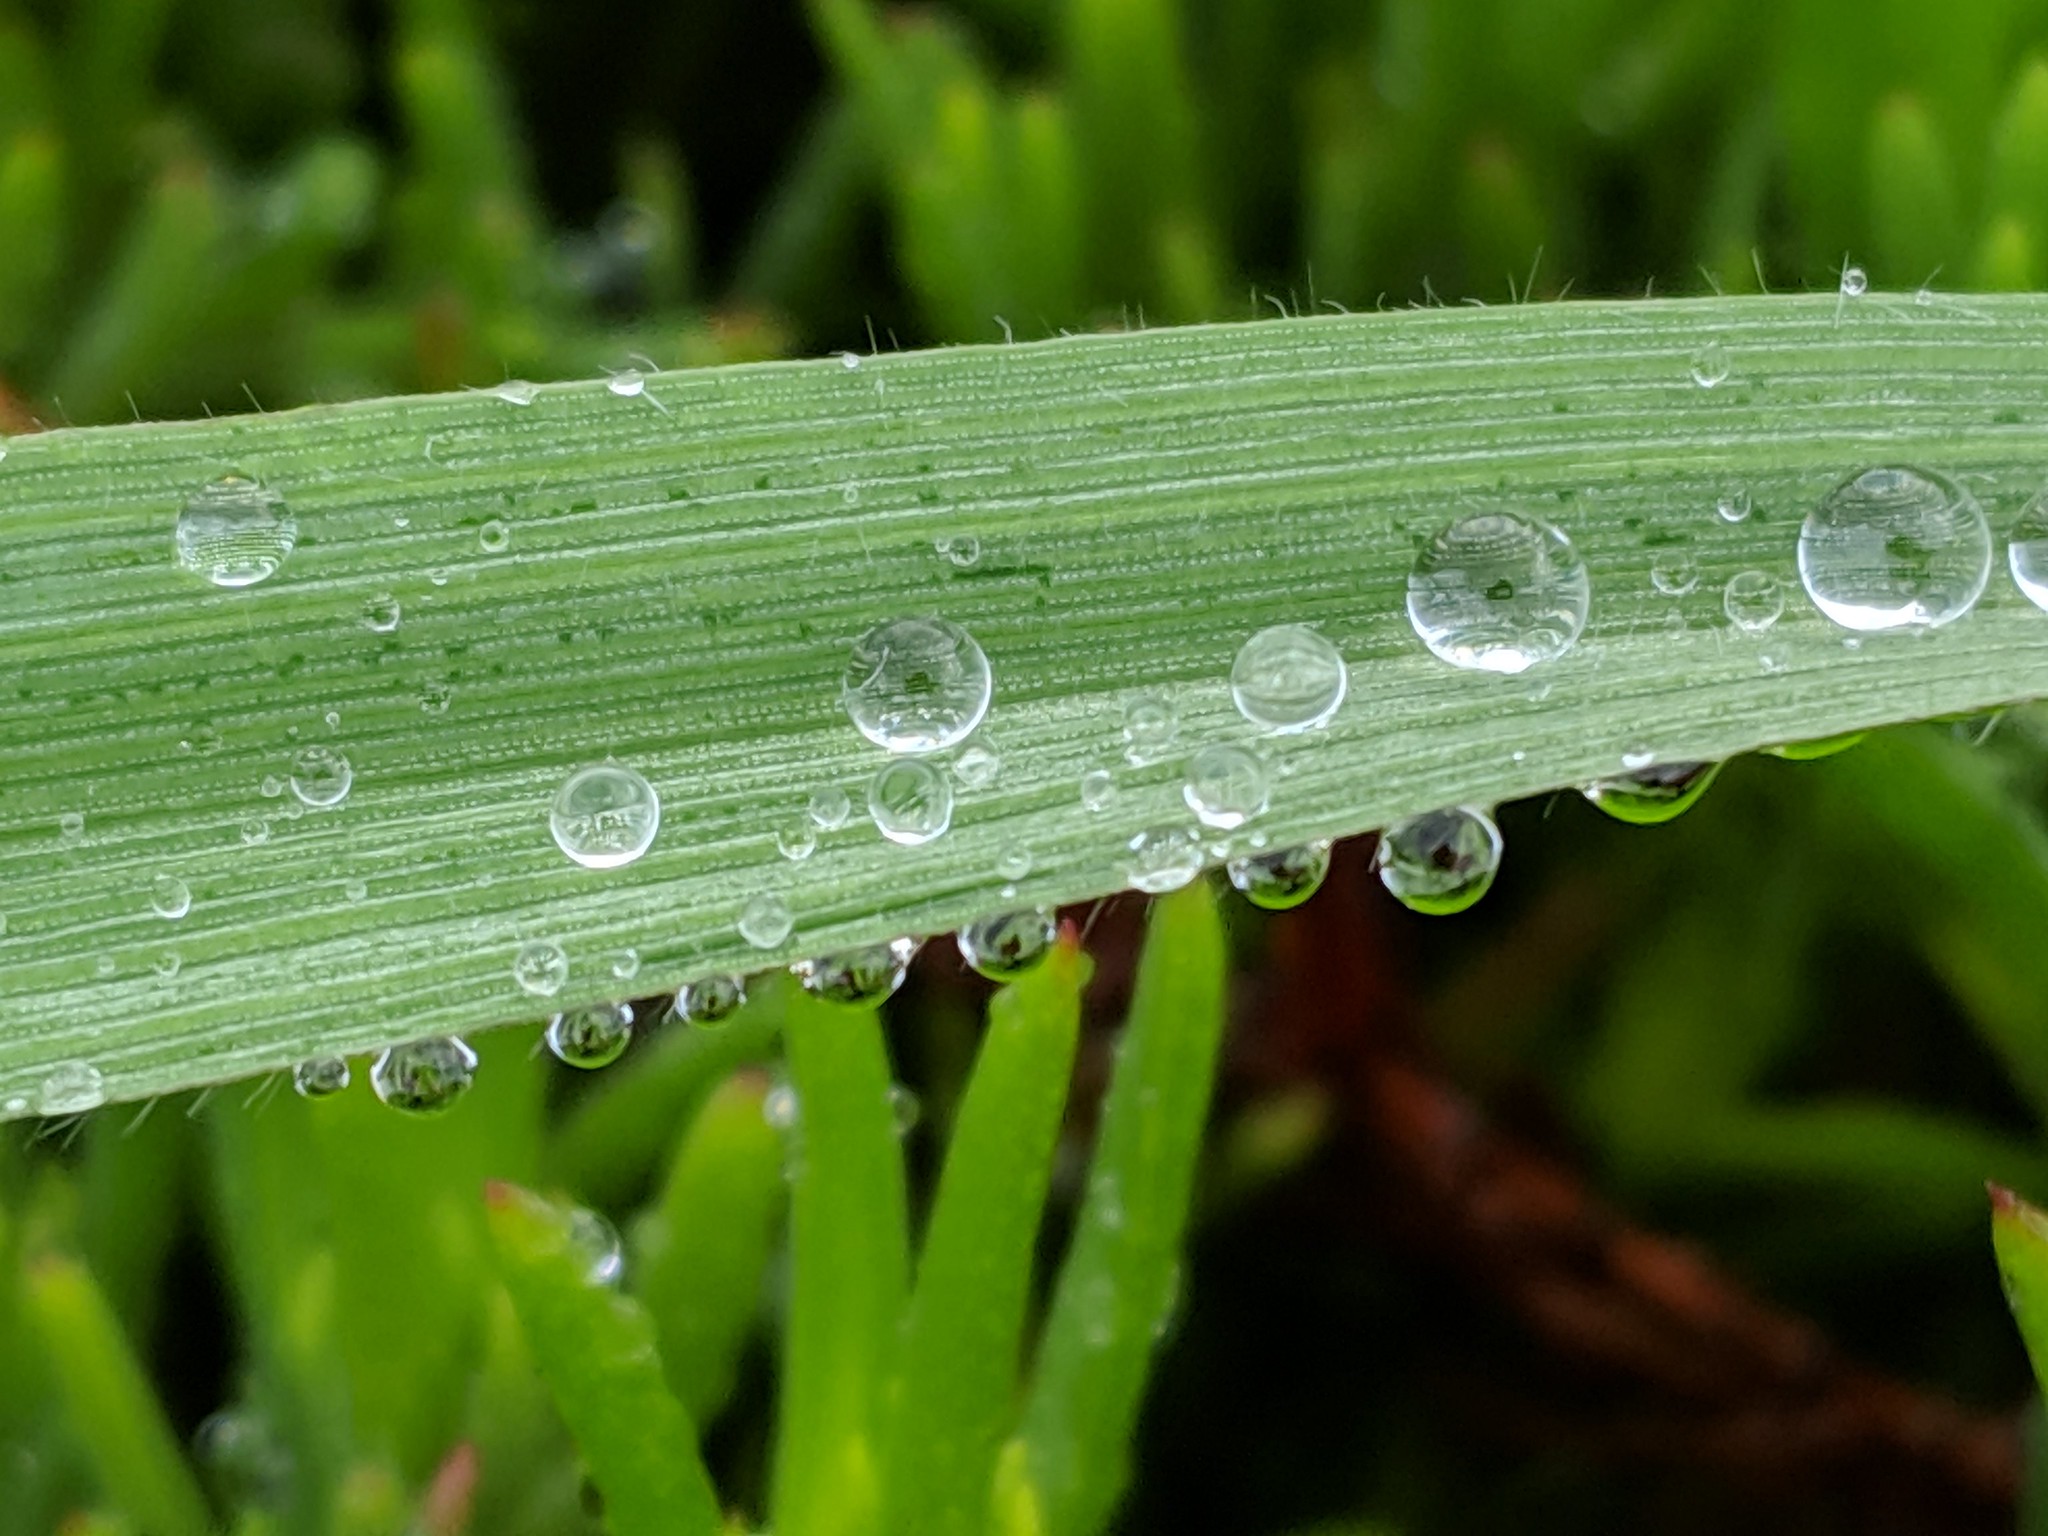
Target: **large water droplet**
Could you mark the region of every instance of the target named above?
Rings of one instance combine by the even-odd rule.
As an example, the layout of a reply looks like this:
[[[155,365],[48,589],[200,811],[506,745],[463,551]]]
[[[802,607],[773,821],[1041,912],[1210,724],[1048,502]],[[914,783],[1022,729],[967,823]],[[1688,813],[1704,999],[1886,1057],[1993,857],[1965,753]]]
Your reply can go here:
[[[1746,633],[1761,634],[1773,626],[1782,615],[1784,604],[1783,591],[1776,579],[1762,571],[1750,570],[1731,577],[1724,588],[1723,608],[1731,623]]]
[[[634,1024],[633,1010],[628,1004],[617,1002],[586,1005],[552,1015],[544,1034],[548,1050],[563,1064],[587,1070],[605,1067],[618,1059],[630,1045]]]
[[[105,1102],[106,1093],[103,1075],[97,1068],[84,1061],[69,1061],[54,1067],[37,1086],[34,1103],[36,1113],[47,1116],[78,1114],[96,1108]]]
[[[1280,911],[1295,908],[1310,898],[1322,886],[1330,868],[1331,844],[1327,839],[1302,845],[1232,858],[1225,867],[1231,883],[1251,904],[1267,910]]]
[[[446,1110],[471,1087],[477,1062],[476,1053],[458,1036],[441,1036],[415,1041],[385,1050],[374,1061],[369,1079],[379,1101],[412,1114],[433,1114]]]
[[[581,767],[566,778],[556,792],[550,805],[550,830],[559,848],[573,861],[586,868],[607,869],[629,864],[648,851],[660,827],[660,800],[649,781],[635,770],[614,762]]]
[[[1859,632],[1940,627],[1970,612],[1987,584],[1993,554],[1988,523],[1974,496],[1944,477],[1907,466],[1870,468],[1837,486],[1814,507],[1802,524],[1798,546],[1800,578],[1816,608],[1840,626]]]
[[[567,955],[559,944],[544,939],[523,943],[514,956],[512,971],[515,981],[524,992],[537,997],[552,996],[566,980],[569,968]]]
[[[1618,820],[1637,825],[1653,825],[1671,820],[1686,811],[1702,797],[1720,770],[1719,762],[1671,762],[1642,767],[1620,775],[1596,779],[1583,787],[1582,792],[1591,803]]]
[[[174,541],[178,566],[222,587],[239,588],[262,582],[275,574],[296,545],[297,522],[282,498],[253,480],[239,475],[226,475],[206,485],[184,505],[176,520]]]
[[[810,960],[796,962],[790,968],[807,992],[824,1000],[845,1005],[872,1006],[893,995],[901,985],[918,946],[915,940],[903,938],[876,945],[865,946]]]
[[[887,840],[909,846],[924,844],[942,835],[949,827],[953,809],[953,790],[945,774],[933,764],[917,758],[891,761],[876,773],[868,786],[868,806],[875,826]]]
[[[986,916],[959,929],[955,939],[963,961],[980,974],[996,981],[1010,980],[1037,965],[1049,954],[1057,935],[1056,919],[1050,909],[1036,908]]]
[[[992,676],[987,657],[978,643],[961,627],[938,617],[894,620],[868,631],[854,645],[842,685],[842,702],[857,729],[869,740],[893,752],[918,754],[938,751],[964,740],[985,717],[992,697]]]
[[[1143,892],[1159,894],[1185,886],[1199,874],[1203,863],[1202,849],[1193,834],[1181,827],[1146,829],[1133,836],[1127,844],[1125,876],[1131,886]]]
[[[2030,500],[2012,531],[2008,551],[2009,570],[2020,591],[2037,607],[2048,610],[2048,491],[2043,491]]]
[[[701,1028],[712,1028],[724,1023],[745,1003],[746,993],[743,979],[734,975],[714,975],[687,983],[676,991],[673,1003],[673,1014],[683,1023]]]
[[[1572,647],[1585,625],[1590,603],[1590,584],[1583,561],[1569,537],[1555,526],[1510,513],[1485,513],[1463,517],[1442,531],[1419,553],[1408,581],[1407,610],[1414,631],[1437,657],[1458,667],[1509,674],[1558,658]]]
[[[351,1072],[347,1059],[337,1056],[322,1056],[303,1061],[294,1067],[292,1076],[294,1090],[301,1097],[309,1099],[324,1098],[345,1090],[351,1082]]]
[[[1247,721],[1271,733],[1293,733],[1321,727],[1334,715],[1344,699],[1348,683],[1347,667],[1333,643],[1305,625],[1283,624],[1258,631],[1240,648],[1230,672],[1230,689],[1235,706]]]
[[[743,907],[737,919],[736,928],[742,938],[753,947],[766,950],[778,947],[789,937],[794,925],[793,914],[783,898],[773,893],[760,893],[749,899]]]
[[[1465,806],[1430,812],[1398,821],[1381,833],[1373,864],[1384,887],[1411,910],[1430,915],[1448,915],[1466,910],[1487,892],[1497,872],[1503,848],[1501,835],[1491,816],[1480,808]]]
[[[316,744],[301,748],[293,757],[288,785],[296,798],[307,807],[322,808],[338,805],[349,796],[353,780],[353,771],[348,757],[338,749]]]
[[[1264,766],[1256,756],[1244,748],[1226,744],[1212,744],[1197,751],[1189,760],[1182,789],[1185,803],[1205,825],[1226,830],[1233,829],[1260,815],[1268,807],[1269,789]]]
[[[151,888],[151,907],[159,917],[172,920],[181,919],[189,912],[192,902],[190,889],[184,880],[172,874],[160,874],[154,878]]]

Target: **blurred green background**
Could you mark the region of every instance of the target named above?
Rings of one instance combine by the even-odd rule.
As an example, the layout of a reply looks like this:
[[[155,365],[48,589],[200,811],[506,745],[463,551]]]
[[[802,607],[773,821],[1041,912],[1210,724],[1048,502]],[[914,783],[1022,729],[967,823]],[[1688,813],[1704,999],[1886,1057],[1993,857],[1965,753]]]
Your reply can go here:
[[[0,0],[0,432],[763,357],[1389,305],[1835,286],[1848,261],[1891,290],[2033,288],[2048,280],[2048,4],[2028,0],[976,0],[883,9],[864,0],[474,5],[449,0]],[[1237,913],[1235,1017],[1192,1255],[1137,1454],[1127,1532],[1992,1532],[2030,1521],[2019,1411],[2030,1390],[1985,1248],[1982,1179],[2048,1194],[2048,722],[2026,712],[1897,732],[1825,761],[1736,763],[1696,811],[1662,831],[1613,825],[1573,795],[1503,809],[1508,863],[1480,909],[1432,922],[1384,900],[1354,847],[1314,903],[1287,917]],[[57,1410],[32,1312],[74,1304],[81,1260],[223,1506],[266,1531],[317,1466],[368,1531],[432,1530],[454,1447],[478,1453],[470,1528],[483,1534],[596,1530],[569,1448],[485,1271],[475,1189],[489,1175],[558,1188],[633,1228],[665,1184],[692,1106],[721,1071],[764,1050],[759,1019],[717,1044],[661,1035],[593,1084],[531,1059],[531,1031],[490,1038],[477,1092],[448,1120],[406,1124],[358,1092],[315,1107],[258,1085],[0,1134],[0,1534],[126,1531],[77,1423]],[[928,1105],[910,1155],[927,1174],[972,1044],[977,994],[935,945],[891,1010],[898,1071]],[[772,1378],[773,1260],[712,1446],[724,1488],[758,1509]],[[1131,896],[1086,917],[1099,967],[1071,1134],[1079,1158],[1140,923]]]

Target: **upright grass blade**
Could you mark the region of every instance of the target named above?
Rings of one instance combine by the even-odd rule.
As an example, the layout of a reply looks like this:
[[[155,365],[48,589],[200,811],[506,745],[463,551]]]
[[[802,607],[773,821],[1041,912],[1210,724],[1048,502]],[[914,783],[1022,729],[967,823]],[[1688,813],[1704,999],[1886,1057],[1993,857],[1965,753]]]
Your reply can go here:
[[[846,1536],[879,1530],[878,1419],[905,1297],[908,1264],[905,1178],[889,1095],[890,1071],[876,1015],[799,995],[790,1002],[785,1033],[789,1073],[797,1099],[791,1204],[791,1284],[775,1463],[774,1528],[780,1536]]]
[[[1008,1536],[1090,1536],[1105,1525],[1126,1480],[1129,1445],[1149,1364],[1176,1296],[1183,1234],[1224,1018],[1222,929],[1209,890],[1200,884],[1156,904],[1112,1085],[1105,1104],[1087,1193],[1042,1337],[1018,1436],[1006,1452],[997,1491],[997,1527]]]
[[[1994,1253],[2004,1291],[2040,1388],[2048,1394],[2048,1214],[2005,1187],[1990,1185]]]
[[[1350,697],[1326,731],[1267,745],[1286,765],[1262,825],[1273,845],[1357,831],[1449,802],[1506,800],[1616,771],[1625,752],[1691,760],[2048,693],[2048,620],[1999,573],[1973,615],[1922,638],[1868,636],[1858,649],[1798,595],[1793,529],[1817,498],[1860,467],[1901,460],[1966,477],[2002,532],[2048,468],[2048,297],[1913,301],[1880,294],[1533,306],[1297,320],[659,375],[629,398],[592,383],[545,388],[529,407],[474,394],[12,439],[0,471],[8,556],[0,621],[0,1115],[28,1115],[55,1067],[85,1061],[120,1099],[287,1066],[298,1057],[531,1018],[512,957],[536,938],[563,944],[570,972],[552,1007],[616,993],[611,957],[638,949],[638,989],[961,924],[998,904],[1004,851],[1032,851],[1022,902],[1072,902],[1124,887],[1132,835],[1187,820],[1177,760],[1125,767],[1118,727],[1126,693],[1152,689],[1178,710],[1183,743],[1251,738],[1226,682],[1245,637],[1281,620],[1319,625],[1350,664]],[[858,792],[881,762],[835,702],[851,640],[881,619],[926,612],[966,625],[992,658],[1002,778],[960,795],[951,832],[914,852],[850,826],[799,865],[777,857],[773,836],[822,784]],[[1536,510],[1564,526],[1584,554],[1595,594],[1588,629],[1571,653],[1518,681],[1454,670],[1425,652],[1402,611],[1414,546],[1460,510]],[[294,509],[300,545],[267,583],[225,591],[174,567],[171,526],[186,497],[222,472],[258,476]],[[547,801],[570,768],[611,755],[640,768],[663,796],[669,821],[646,858],[609,872],[572,865],[548,837]],[[314,742],[348,754],[354,790],[325,810],[262,794]],[[1743,570],[1772,574],[1791,597],[1785,617],[1760,641],[1727,625],[1718,592]],[[797,921],[786,943],[754,950],[734,922],[761,891],[783,895]],[[1652,587],[1655,549],[1688,551],[1701,581],[1681,598]],[[1113,764],[1121,792],[1104,812],[1081,812],[1077,781]],[[158,873],[186,881],[193,907],[169,921],[149,901]],[[1726,381],[1699,388],[1690,363],[1710,343],[1728,360]],[[1713,515],[1716,496],[1739,487],[1758,511],[1732,527]],[[935,553],[934,541],[970,533],[982,558],[962,568]],[[364,622],[390,598],[404,617],[389,634]]]
[[[1037,1239],[1072,1066],[1087,962],[1068,933],[1045,964],[995,995],[989,1006],[989,1024],[955,1127],[919,1260],[901,1345],[901,1361],[885,1444],[883,1529],[897,1536],[966,1536],[986,1530],[996,1456],[1014,1416],[1020,1348]]]
[[[604,1502],[606,1524],[613,1536],[715,1536],[722,1526],[716,1496],[696,1445],[694,1425],[662,1379],[652,1323],[641,1306],[588,1278],[589,1255],[579,1252],[564,1211],[511,1184],[493,1183],[485,1194],[489,1225],[503,1275],[533,1352]]]

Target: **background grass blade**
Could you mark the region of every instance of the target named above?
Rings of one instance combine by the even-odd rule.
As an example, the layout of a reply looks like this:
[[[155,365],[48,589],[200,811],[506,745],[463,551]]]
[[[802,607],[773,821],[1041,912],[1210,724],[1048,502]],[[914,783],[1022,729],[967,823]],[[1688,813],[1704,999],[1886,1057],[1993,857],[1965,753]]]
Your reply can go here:
[[[1327,732],[1296,742],[1265,829],[1274,842],[1360,830],[1442,802],[1512,798],[1612,771],[1630,750],[1688,759],[2048,693],[2048,622],[1999,574],[1975,615],[1923,639],[1870,638],[1858,651],[1797,596],[1792,529],[1818,495],[1872,461],[1914,460],[1969,479],[2001,530],[2038,487],[2048,449],[2031,416],[2048,383],[2048,299],[1903,300],[1876,294],[1475,309],[1239,325],[662,375],[631,399],[592,383],[547,389],[526,409],[482,395],[384,401],[256,418],[51,433],[9,441],[0,487],[11,552],[0,649],[12,681],[0,703],[0,1115],[25,1115],[54,1066],[89,1060],[118,1099],[285,1066],[298,1056],[531,1017],[510,963],[523,941],[560,941],[571,961],[556,1007],[616,992],[609,958],[636,947],[640,989],[965,921],[995,903],[1003,850],[1032,850],[1024,901],[1072,901],[1123,887],[1128,837],[1183,816],[1176,761],[1124,770],[1113,809],[1082,815],[1077,779],[1120,755],[1119,704],[1132,688],[1158,689],[1179,711],[1183,743],[1244,735],[1224,681],[1245,635],[1280,619],[1319,624],[1352,663],[1351,700]],[[880,618],[936,610],[972,629],[995,663],[1002,779],[962,797],[950,835],[913,854],[851,826],[798,866],[777,858],[772,835],[822,783],[858,791],[878,761],[834,703],[848,642]],[[1412,547],[1457,509],[1535,506],[1573,533],[1593,573],[1594,616],[1575,652],[1522,684],[1453,671],[1423,652],[1401,611]],[[302,527],[298,552],[262,587],[222,592],[173,568],[170,526],[185,496],[230,469],[260,477],[288,498]],[[669,805],[669,828],[637,865],[601,874],[571,866],[548,840],[546,802],[568,768],[611,753],[647,772]],[[301,814],[260,792],[313,740],[348,752],[356,786],[343,806]],[[1718,589],[1748,568],[1775,574],[1794,600],[1761,644],[1726,626]],[[734,917],[764,887],[785,893],[798,924],[774,952],[745,946]],[[1651,547],[1686,545],[1702,579],[1683,599],[1651,588]],[[195,903],[176,923],[150,910],[155,875],[185,879]],[[1698,389],[1688,362],[1708,342],[1726,351],[1728,381]],[[934,539],[971,532],[985,553],[965,570],[934,554]],[[1726,489],[1748,490],[1758,513],[1730,527],[1711,508]],[[394,596],[404,612],[396,633],[370,631],[365,606]],[[507,527],[502,553],[478,539],[489,519]]]

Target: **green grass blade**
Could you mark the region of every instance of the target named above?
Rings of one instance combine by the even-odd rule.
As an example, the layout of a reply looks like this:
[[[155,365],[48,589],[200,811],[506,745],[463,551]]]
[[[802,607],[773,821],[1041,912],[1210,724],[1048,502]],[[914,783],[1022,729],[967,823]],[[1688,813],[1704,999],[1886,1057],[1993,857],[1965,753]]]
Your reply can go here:
[[[799,995],[790,1001],[785,1032],[789,1075],[798,1101],[791,1202],[791,1285],[775,1465],[775,1529],[779,1536],[843,1536],[878,1530],[877,1421],[905,1298],[908,1258],[905,1176],[889,1094],[890,1069],[877,1016]]]
[[[1042,1531],[1047,1536],[1090,1536],[1104,1526],[1125,1481],[1129,1443],[1158,1334],[1176,1292],[1183,1235],[1224,1018],[1224,949],[1220,921],[1207,887],[1199,885],[1156,904],[1091,1168],[1089,1187],[1046,1323],[1018,1438],[1004,1458],[998,1507],[1005,1531]]]
[[[2048,1214],[2004,1187],[1990,1186],[1994,1254],[2005,1293],[2039,1386],[2048,1394]]]
[[[588,1256],[579,1251],[563,1210],[512,1185],[492,1184],[486,1194],[488,1221],[504,1278],[540,1371],[546,1379],[603,1501],[611,1536],[714,1536],[722,1523],[711,1481],[696,1448],[694,1425],[662,1379],[653,1326],[641,1305],[587,1279]]]
[[[1856,468],[1899,459],[1968,477],[2002,532],[2048,466],[2032,416],[2048,387],[2048,299],[1868,295],[1525,306],[1275,322],[659,375],[634,399],[590,383],[548,389],[528,408],[480,395],[395,400],[231,420],[57,432],[9,441],[0,481],[10,552],[0,654],[12,681],[0,703],[0,1116],[26,1115],[53,1067],[88,1060],[120,1099],[287,1066],[302,1056],[532,1018],[511,966],[522,942],[555,939],[571,961],[556,1007],[615,993],[609,957],[636,947],[641,991],[913,932],[944,932],[998,905],[1002,853],[1031,850],[1025,902],[1074,902],[1124,887],[1129,837],[1185,818],[1178,761],[1123,766],[1119,706],[1131,689],[1156,689],[1178,709],[1183,743],[1245,737],[1224,680],[1246,635],[1280,619],[1319,624],[1351,664],[1350,699],[1326,732],[1277,745],[1290,768],[1262,825],[1273,844],[1358,831],[1447,802],[1508,800],[1614,771],[1627,751],[1697,759],[2048,693],[2048,622],[1999,572],[1973,616],[1922,638],[1871,637],[1857,650],[1798,594],[1793,532],[1806,507]],[[881,618],[936,610],[970,628],[994,662],[1001,780],[962,797],[947,837],[911,853],[855,824],[798,866],[778,857],[772,835],[825,783],[858,792],[879,761],[834,702],[850,640]],[[1534,506],[1572,532],[1596,592],[1590,625],[1574,652],[1519,684],[1444,667],[1418,644],[1401,609],[1414,544],[1462,507]],[[224,592],[173,568],[170,527],[186,495],[226,470],[259,476],[289,499],[302,544],[270,583]],[[612,754],[644,771],[666,799],[670,823],[645,859],[606,873],[570,865],[548,838],[546,803],[570,767]],[[356,786],[344,805],[291,819],[260,787],[314,739],[348,752]],[[1726,625],[1718,589],[1745,569],[1773,573],[1791,598],[1764,643]],[[734,930],[740,907],[763,888],[784,892],[798,921],[786,945],[756,952]],[[1702,580],[1684,599],[1652,589],[1650,540],[1687,542]],[[1080,775],[1113,763],[1122,792],[1100,815],[1078,810]],[[184,878],[195,903],[175,924],[150,910],[154,874]],[[1689,360],[1708,341],[1725,348],[1731,376],[1711,391],[1692,384]],[[935,538],[975,534],[983,559],[965,571],[934,554]],[[1729,527],[1712,506],[1732,486],[1750,491],[1757,515]],[[395,634],[369,631],[365,606],[389,593],[404,609]],[[487,553],[477,530],[497,518],[509,543]],[[153,968],[174,946],[183,966],[169,984]]]
[[[922,1250],[906,1322],[883,1476],[887,1514],[882,1528],[898,1536],[966,1536],[986,1530],[996,1456],[1013,1418],[1020,1348],[1037,1239],[1072,1067],[1087,962],[1069,937],[1042,966],[997,994],[990,1003],[988,1028],[955,1127]]]
[[[212,1526],[207,1506],[141,1364],[89,1272],[73,1259],[50,1255],[29,1262],[24,1296],[59,1388],[59,1397],[78,1437],[89,1448],[108,1497],[140,1528],[156,1536],[205,1536]]]

